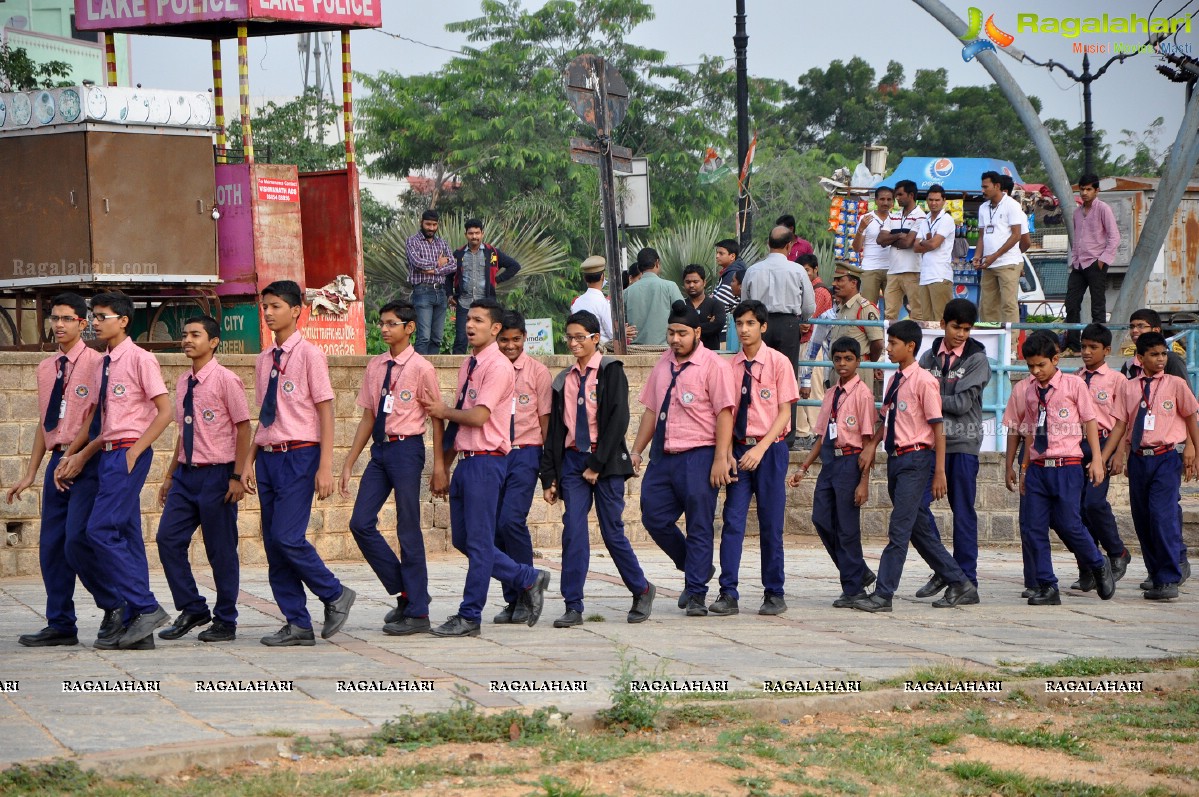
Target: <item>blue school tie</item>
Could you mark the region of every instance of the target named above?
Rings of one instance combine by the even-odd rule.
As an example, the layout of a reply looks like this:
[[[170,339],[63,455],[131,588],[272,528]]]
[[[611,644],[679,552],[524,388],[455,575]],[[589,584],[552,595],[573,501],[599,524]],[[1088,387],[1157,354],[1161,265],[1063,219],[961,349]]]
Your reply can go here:
[[[387,365],[381,388],[380,395],[372,431],[372,438],[375,443],[381,444],[387,442],[387,437],[385,429],[386,415],[384,409],[387,397],[390,393],[391,387],[391,374],[396,361],[388,359]]]
[[[1140,448],[1144,429],[1145,422],[1148,412],[1151,385],[1153,381],[1151,377],[1142,377],[1143,393],[1141,402],[1134,423],[1131,435],[1131,446],[1134,450]]]
[[[734,440],[740,440],[746,438],[748,421],[748,411],[752,398],[751,394],[752,388],[752,371],[753,361],[745,360],[743,364],[745,369],[741,385],[741,393],[736,416],[733,434]]]
[[[194,388],[198,381],[194,375],[189,375],[187,390],[183,399],[184,424],[182,441],[185,458],[185,464],[191,465],[192,461],[194,445],[194,400],[193,396]]]
[[[105,355],[102,366],[102,377],[100,387],[100,393],[96,409],[89,430],[89,440],[94,440],[101,434],[102,418],[106,406],[107,392],[111,359],[111,355]]]
[[[284,350],[276,347],[273,351],[272,367],[266,392],[260,410],[259,420],[262,427],[268,427],[275,422],[277,415],[277,403],[278,379],[281,368],[281,360]]]
[[[1096,372],[1088,370],[1084,370],[1083,378],[1088,388],[1090,387],[1092,378],[1096,375]]]
[[[55,430],[59,423],[65,386],[66,367],[69,361],[69,357],[62,355],[57,362],[56,378],[52,389],[43,424],[43,428],[47,432]]]
[[[665,392],[655,428],[651,446],[651,460],[660,457],[664,452],[667,421],[671,400],[672,393],[678,378],[692,362],[686,362],[681,365],[677,371],[670,365],[671,380]]]
[[[575,431],[575,446],[581,452],[589,452],[591,448],[591,443],[586,402],[586,370],[578,372],[578,397],[576,410]]]
[[[1046,400],[1049,389],[1047,385],[1046,387],[1037,387],[1038,397],[1038,421],[1035,432],[1033,447],[1037,453],[1043,454],[1047,451],[1048,445],[1047,422],[1047,405]]]
[[[889,455],[893,455],[896,447],[895,438],[896,407],[898,390],[903,377],[902,372],[897,372],[890,385],[884,398],[884,406],[888,406],[887,423],[887,430],[884,443],[885,452]]]
[[[474,356],[470,356],[468,370],[456,403],[455,409],[461,410],[464,404],[471,378],[477,364],[477,358]],[[455,440],[459,427],[459,423],[451,421],[447,424],[443,438],[443,451],[449,451],[453,449]]]

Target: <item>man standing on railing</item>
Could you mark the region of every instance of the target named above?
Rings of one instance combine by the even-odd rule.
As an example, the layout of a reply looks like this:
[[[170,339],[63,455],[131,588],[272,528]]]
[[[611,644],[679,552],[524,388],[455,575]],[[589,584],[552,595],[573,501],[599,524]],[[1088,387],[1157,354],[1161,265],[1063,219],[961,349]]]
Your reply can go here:
[[[1074,212],[1074,235],[1065,303],[1066,324],[1078,324],[1080,320],[1083,297],[1089,290],[1091,305],[1091,322],[1106,325],[1106,285],[1107,271],[1113,260],[1120,244],[1121,238],[1114,214],[1109,205],[1098,199],[1099,179],[1096,174],[1088,173],[1079,178],[1079,192],[1083,203]],[[1066,334],[1064,349],[1078,351],[1081,347],[1079,331],[1070,329]]]

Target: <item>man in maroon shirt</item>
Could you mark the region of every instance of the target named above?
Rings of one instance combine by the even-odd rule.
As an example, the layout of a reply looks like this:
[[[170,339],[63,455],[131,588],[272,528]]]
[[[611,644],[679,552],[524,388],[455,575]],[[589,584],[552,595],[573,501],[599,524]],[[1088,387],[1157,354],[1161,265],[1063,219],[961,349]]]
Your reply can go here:
[[[1067,324],[1078,324],[1080,320],[1083,297],[1089,290],[1091,303],[1091,322],[1099,324],[1107,324],[1106,301],[1106,277],[1120,243],[1121,238],[1114,214],[1109,205],[1098,199],[1099,179],[1095,174],[1084,174],[1079,179],[1079,192],[1083,203],[1074,211],[1074,237],[1065,304],[1066,320]],[[1069,330],[1066,335],[1064,348],[1080,351],[1081,347],[1078,330]]]

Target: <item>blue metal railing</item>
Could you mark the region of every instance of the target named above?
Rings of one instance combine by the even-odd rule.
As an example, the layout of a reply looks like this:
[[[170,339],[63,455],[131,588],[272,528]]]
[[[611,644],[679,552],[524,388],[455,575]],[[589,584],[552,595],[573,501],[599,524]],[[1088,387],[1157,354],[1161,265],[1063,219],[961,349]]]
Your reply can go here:
[[[1012,390],[1012,374],[1028,374],[1027,366],[1021,361],[1012,361],[1013,338],[1018,338],[1021,331],[1047,330],[1056,333],[1068,330],[1083,330],[1087,324],[1054,323],[1037,323],[977,324],[973,329],[978,332],[1001,332],[998,347],[1000,358],[990,358],[993,377],[983,397],[983,414],[992,416],[996,431]],[[1199,396],[1199,325],[1183,325],[1174,328],[1178,331],[1167,339],[1171,346],[1180,339],[1186,351],[1187,373],[1192,390]],[[882,320],[849,319],[809,319],[812,325],[855,327],[886,327],[890,322]],[[863,360],[859,367],[868,369],[895,370],[898,366],[889,362],[872,362]],[[831,360],[812,360],[802,359],[797,363],[801,369],[813,367],[832,368]],[[1130,328],[1128,323],[1106,325],[1113,333]],[[820,400],[808,399],[797,402],[802,406],[821,406]],[[997,446],[999,437],[996,433]]]

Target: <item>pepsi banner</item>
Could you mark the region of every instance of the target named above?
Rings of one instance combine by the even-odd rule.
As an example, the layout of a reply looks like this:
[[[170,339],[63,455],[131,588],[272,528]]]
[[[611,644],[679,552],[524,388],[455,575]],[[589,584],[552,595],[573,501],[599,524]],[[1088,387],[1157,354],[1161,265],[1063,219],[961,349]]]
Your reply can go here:
[[[921,193],[934,184],[940,184],[947,192],[981,194],[981,175],[988,170],[1011,176],[1018,185],[1023,182],[1014,165],[1008,161],[986,158],[916,157],[904,157],[894,171],[882,179],[881,184],[893,186],[900,180],[913,180]]]

